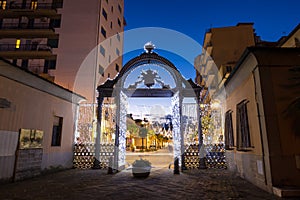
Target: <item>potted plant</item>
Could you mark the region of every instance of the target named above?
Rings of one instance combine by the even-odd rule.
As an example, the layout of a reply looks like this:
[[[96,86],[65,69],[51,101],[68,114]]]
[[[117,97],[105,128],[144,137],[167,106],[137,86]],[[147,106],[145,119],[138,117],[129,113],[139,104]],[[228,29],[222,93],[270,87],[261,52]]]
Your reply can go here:
[[[151,169],[151,163],[147,160],[141,158],[140,160],[135,160],[133,164],[132,165],[132,173],[134,177],[148,177],[150,173]]]

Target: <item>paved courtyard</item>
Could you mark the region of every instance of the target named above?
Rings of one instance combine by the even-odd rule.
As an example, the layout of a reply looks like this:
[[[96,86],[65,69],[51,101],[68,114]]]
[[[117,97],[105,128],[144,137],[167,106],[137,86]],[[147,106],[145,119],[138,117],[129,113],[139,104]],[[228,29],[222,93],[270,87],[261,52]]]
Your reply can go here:
[[[36,178],[19,182],[0,185],[0,199],[14,199],[18,200],[25,199],[90,199],[206,199],[247,199],[251,200],[260,199],[280,199],[256,187],[240,178],[233,175],[227,170],[210,169],[202,170],[194,170],[188,171],[179,175],[174,175],[172,169],[164,168],[154,168],[148,178],[144,179],[138,179],[133,177],[130,170],[125,170],[119,173],[112,175],[108,175],[106,170],[68,170],[52,174],[43,175]]]

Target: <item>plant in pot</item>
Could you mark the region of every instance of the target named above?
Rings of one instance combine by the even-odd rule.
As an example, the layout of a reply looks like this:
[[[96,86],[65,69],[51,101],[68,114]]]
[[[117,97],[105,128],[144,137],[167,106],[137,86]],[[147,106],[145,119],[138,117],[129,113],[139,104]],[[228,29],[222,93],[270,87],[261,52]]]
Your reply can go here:
[[[132,173],[134,177],[148,177],[150,173],[152,166],[151,168],[151,163],[147,160],[141,158],[140,160],[135,160],[132,165]]]

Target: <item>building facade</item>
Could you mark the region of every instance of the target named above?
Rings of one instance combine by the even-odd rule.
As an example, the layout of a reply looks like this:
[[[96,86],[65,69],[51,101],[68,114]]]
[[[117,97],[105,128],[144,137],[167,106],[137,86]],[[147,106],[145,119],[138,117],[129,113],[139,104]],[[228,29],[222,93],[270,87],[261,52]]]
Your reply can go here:
[[[246,47],[255,46],[257,38],[254,31],[253,27],[253,23],[238,23],[236,26],[213,28],[208,29],[205,34],[203,44],[202,54],[195,58],[194,64],[196,71],[196,83],[205,86],[209,91],[207,97],[208,102],[216,89],[221,87],[222,80],[226,78],[232,70],[235,65],[242,54]]]
[[[22,70],[18,66],[12,65],[7,61],[0,60],[0,121],[0,181],[6,180],[27,178],[39,174],[41,170],[59,167],[64,168],[68,168],[72,167],[73,161],[73,149],[76,119],[78,114],[79,103],[85,99],[83,97],[64,88],[52,82],[46,80],[26,70]],[[20,137],[21,133],[29,131],[30,135],[25,137]],[[36,145],[41,142],[40,146]]]
[[[235,171],[242,177],[263,189],[281,196],[290,196],[299,195],[300,179],[299,166],[299,126],[296,122],[299,117],[299,110],[290,107],[295,104],[294,100],[299,98],[299,87],[292,87],[296,82],[290,79],[296,75],[293,71],[299,68],[300,61],[298,48],[253,47],[246,50],[236,67],[225,83],[225,87],[227,94],[226,103],[225,126],[225,141],[227,158],[230,170]]]
[[[88,2],[84,0],[13,0],[0,1],[0,56],[21,67],[27,69],[56,83],[66,88],[79,93],[86,97],[88,101],[93,102],[97,85],[108,78],[113,78],[122,67],[123,42],[124,18],[124,0],[118,0],[113,1],[103,0],[91,0]]]

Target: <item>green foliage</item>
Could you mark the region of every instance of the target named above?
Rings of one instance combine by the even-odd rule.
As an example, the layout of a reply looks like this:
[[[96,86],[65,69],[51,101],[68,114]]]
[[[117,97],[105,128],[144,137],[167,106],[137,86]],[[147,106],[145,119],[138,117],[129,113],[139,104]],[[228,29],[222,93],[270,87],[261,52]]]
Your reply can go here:
[[[142,138],[146,138],[149,130],[147,128],[143,127],[141,127],[139,132],[139,136]]]
[[[127,129],[133,137],[138,137],[139,133],[139,128],[135,123],[131,123],[127,125]]]

